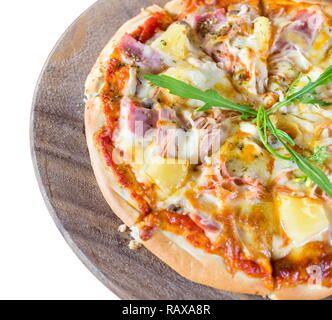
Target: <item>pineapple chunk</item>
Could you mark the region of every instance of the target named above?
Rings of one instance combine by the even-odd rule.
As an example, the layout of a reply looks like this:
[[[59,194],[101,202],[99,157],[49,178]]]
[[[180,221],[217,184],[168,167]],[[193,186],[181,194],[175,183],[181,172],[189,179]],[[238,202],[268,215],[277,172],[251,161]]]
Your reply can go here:
[[[186,58],[188,54],[190,44],[187,35],[188,32],[186,26],[178,23],[175,23],[170,26],[165,33],[164,33],[154,41],[151,45],[153,48],[167,55],[176,60],[182,60]]]
[[[282,226],[288,237],[293,241],[296,246],[300,246],[309,241],[314,237],[327,230],[329,226],[329,222],[323,205],[319,201],[309,198],[298,198],[280,194],[277,198],[277,206]]]
[[[255,20],[254,25],[254,33],[257,40],[258,48],[260,52],[264,55],[268,53],[272,31],[271,27],[271,23],[269,19],[265,17],[259,17]]]
[[[145,166],[144,171],[151,181],[156,184],[164,195],[169,195],[173,193],[184,184],[188,174],[189,165],[189,161],[183,161],[172,159],[165,159],[159,156],[153,156]]]

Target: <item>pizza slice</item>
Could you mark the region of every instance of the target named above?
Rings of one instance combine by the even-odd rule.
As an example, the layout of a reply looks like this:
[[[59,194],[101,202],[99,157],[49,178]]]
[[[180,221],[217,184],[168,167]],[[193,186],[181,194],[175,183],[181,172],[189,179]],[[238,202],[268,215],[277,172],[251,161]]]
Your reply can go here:
[[[322,63],[329,54],[331,43],[331,19],[327,14],[325,8],[318,3],[286,1],[274,1],[264,0],[266,13],[272,25],[274,37],[269,58],[269,71],[270,75],[269,84],[269,90],[285,94],[290,85],[298,76],[301,72],[305,73],[313,67]]]
[[[267,101],[271,98],[265,95],[268,77],[267,62],[268,54],[271,37],[271,28],[269,20],[263,16],[263,11],[258,0],[250,1],[216,1],[214,6],[203,5],[204,1],[197,5],[191,14],[187,14],[185,19],[195,31],[198,38],[198,42],[203,51],[213,58],[219,68],[226,71],[229,77],[237,90],[245,95],[247,99],[252,100]]]

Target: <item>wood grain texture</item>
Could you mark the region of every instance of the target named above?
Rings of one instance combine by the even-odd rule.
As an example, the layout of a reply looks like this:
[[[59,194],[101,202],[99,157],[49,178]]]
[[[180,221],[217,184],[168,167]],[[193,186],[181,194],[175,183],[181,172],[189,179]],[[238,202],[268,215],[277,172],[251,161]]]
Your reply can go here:
[[[84,81],[103,47],[119,27],[130,18],[138,14],[139,10],[154,3],[164,6],[165,0],[100,0],[83,14],[67,31],[57,44],[46,63],[37,86],[31,117],[31,137],[32,155],[41,190],[52,217],[66,240],[85,265],[94,273],[97,278],[122,299],[185,299],[231,300],[238,299],[262,299],[258,297],[224,292],[193,283],[181,277],[144,248],[137,251],[132,251],[128,249],[129,235],[118,233],[117,229],[121,222],[113,213],[102,196],[93,174],[84,135],[83,117],[84,111],[83,99]]]

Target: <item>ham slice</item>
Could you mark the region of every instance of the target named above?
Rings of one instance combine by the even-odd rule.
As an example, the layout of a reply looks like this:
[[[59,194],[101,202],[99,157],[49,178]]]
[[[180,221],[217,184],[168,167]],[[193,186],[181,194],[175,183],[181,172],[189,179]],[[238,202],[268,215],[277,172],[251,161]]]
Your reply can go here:
[[[297,77],[298,73],[308,70],[311,65],[311,59],[309,54],[308,56],[308,49],[314,42],[324,22],[324,15],[319,11],[300,10],[294,17],[291,22],[278,31],[279,36],[276,39],[272,47],[271,54],[269,59],[270,65],[270,75],[277,77],[270,82],[270,85],[275,87],[275,83],[277,86],[277,90],[285,91],[292,81]],[[289,34],[296,34],[305,41],[295,42],[290,40]]]
[[[139,102],[126,97],[121,100],[121,113],[125,119],[126,124],[130,131],[136,135],[136,136],[143,137],[147,131],[156,126],[158,119],[158,113],[154,110],[141,107]]]
[[[144,72],[156,74],[161,72],[165,67],[161,57],[157,52],[150,47],[138,41],[134,38],[128,34],[125,34],[120,41],[119,48],[122,54],[134,64],[140,67]]]
[[[157,133],[157,137],[161,139],[157,141],[162,141],[163,148],[175,140],[170,138],[176,130],[168,128],[166,125],[168,123],[175,123],[177,120],[175,111],[171,108],[167,107],[168,108],[153,109],[153,104],[150,103],[151,107],[145,107],[146,104],[144,102],[140,102],[127,97],[124,97],[121,102],[121,116],[124,121],[127,128],[133,133],[137,136],[142,137],[145,135],[148,130],[153,129],[160,127]]]
[[[226,20],[225,10],[224,9],[220,9],[212,13],[206,13],[202,15],[196,15],[194,18],[194,27],[197,31],[199,35],[203,37],[207,34],[215,34],[219,32],[225,24]]]
[[[316,37],[318,32],[322,26],[324,21],[324,17],[321,12],[317,11],[318,12],[311,12],[307,10],[303,10],[299,12],[296,15],[293,20],[294,22],[288,27],[292,30],[302,35],[308,42],[310,44],[313,42]]]
[[[272,54],[281,52],[285,51],[296,50],[296,47],[291,43],[285,40],[284,39],[288,32],[295,32],[302,36],[307,42],[310,46],[315,39],[324,22],[324,17],[321,12],[312,12],[305,10],[301,10],[292,20],[292,22],[282,29],[272,48]]]

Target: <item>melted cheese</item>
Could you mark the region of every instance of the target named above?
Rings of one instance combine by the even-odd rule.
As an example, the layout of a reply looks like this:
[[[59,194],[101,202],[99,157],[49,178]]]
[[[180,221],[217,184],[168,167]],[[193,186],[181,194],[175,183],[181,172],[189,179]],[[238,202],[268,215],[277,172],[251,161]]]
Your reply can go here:
[[[269,180],[271,175],[270,168],[270,164],[271,160],[269,155],[267,155],[266,151],[263,149],[256,143],[252,140],[248,138],[239,138],[237,134],[227,140],[225,144],[221,147],[220,153],[225,160],[227,168],[231,175],[237,177],[251,177],[265,183]]]
[[[224,71],[218,68],[216,64],[208,59],[201,60],[191,57],[193,58],[189,58],[187,62],[183,62],[174,67],[169,68],[164,74],[170,76],[194,86],[203,90],[215,89],[227,96],[228,95],[235,93],[235,91],[232,85],[229,81]],[[191,101],[191,104],[197,106],[202,106],[201,102],[195,101],[197,102]]]
[[[124,90],[122,92],[123,96],[130,97],[128,96],[133,96],[135,95],[138,82],[137,79],[137,69],[135,68],[130,68],[129,71],[129,78],[126,83]]]

